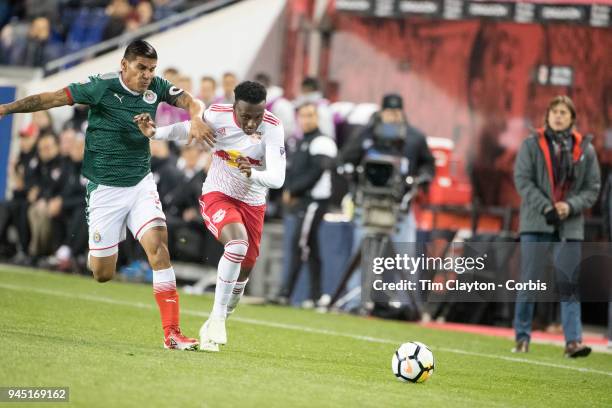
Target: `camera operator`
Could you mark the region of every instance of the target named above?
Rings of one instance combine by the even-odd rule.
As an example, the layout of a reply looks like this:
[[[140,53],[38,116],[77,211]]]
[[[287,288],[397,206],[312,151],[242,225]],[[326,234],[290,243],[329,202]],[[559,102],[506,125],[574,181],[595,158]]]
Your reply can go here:
[[[401,171],[403,177],[410,176],[413,180],[417,180],[426,190],[428,182],[433,179],[435,171],[435,162],[427,144],[425,135],[421,131],[410,125],[403,110],[403,98],[397,94],[388,94],[383,97],[381,111],[375,113],[364,130],[355,137],[348,140],[342,152],[341,161],[356,166],[360,164],[365,156],[369,151],[401,157],[402,161]],[[416,227],[410,215],[408,219],[410,224],[406,234],[401,237],[404,242],[414,242],[416,238]]]
[[[421,187],[426,190],[429,181],[433,180],[435,169],[435,162],[427,144],[425,135],[421,131],[410,125],[403,110],[403,101],[401,96],[393,93],[384,96],[382,102],[382,109],[378,112],[374,113],[367,126],[358,134],[346,143],[341,155],[341,161],[345,170],[354,165],[366,173],[366,178],[370,176],[367,169],[368,161],[372,158],[385,156],[394,160],[398,165],[394,164],[395,170],[399,177],[390,178],[387,186],[390,190],[415,193],[413,189]],[[393,223],[396,228],[391,239],[395,242],[408,243],[416,243],[416,224],[413,214],[409,211],[398,214],[389,208],[389,216],[398,219]],[[354,219],[355,226],[354,243],[358,245],[366,235],[370,216],[366,216],[365,207],[360,209],[358,203]],[[406,299],[409,305],[405,311],[413,318],[418,317],[421,311],[421,302],[417,295],[417,299]],[[358,182],[356,196],[366,187]],[[349,288],[355,285],[356,281],[349,281]],[[371,173],[376,177],[376,169]],[[397,196],[393,198],[397,205]],[[382,170],[380,174],[386,173]],[[356,250],[360,249],[355,245]]]
[[[431,180],[435,173],[434,159],[427,145],[425,135],[418,129],[410,125],[403,110],[403,98],[397,94],[386,94],[382,101],[382,109],[374,114],[365,129],[356,137],[348,141],[342,152],[343,162],[358,165],[368,150],[373,148],[382,153],[399,155],[408,159],[407,175],[414,177],[420,176],[424,179]]]

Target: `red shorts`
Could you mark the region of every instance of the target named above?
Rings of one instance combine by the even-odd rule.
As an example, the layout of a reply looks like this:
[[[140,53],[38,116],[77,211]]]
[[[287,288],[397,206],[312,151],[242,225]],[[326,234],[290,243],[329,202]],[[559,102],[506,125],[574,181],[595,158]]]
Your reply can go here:
[[[219,240],[221,231],[226,224],[235,223],[240,223],[244,225],[247,231],[249,246],[246,255],[242,264],[243,267],[253,267],[259,254],[259,249],[263,228],[266,205],[252,206],[219,192],[211,192],[201,196],[199,200],[200,206],[200,211],[207,229]]]

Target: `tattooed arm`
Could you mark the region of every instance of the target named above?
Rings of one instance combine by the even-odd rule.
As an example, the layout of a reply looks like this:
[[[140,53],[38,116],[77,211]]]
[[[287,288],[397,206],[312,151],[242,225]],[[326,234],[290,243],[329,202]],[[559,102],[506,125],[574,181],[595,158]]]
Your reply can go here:
[[[213,147],[215,142],[214,132],[212,130],[203,120],[204,108],[204,104],[187,92],[183,92],[178,98],[175,103],[176,106],[189,112],[191,119],[191,126],[189,134],[189,139],[187,144],[190,144],[193,139],[205,143],[211,147]]]
[[[61,89],[55,92],[49,92],[37,94],[20,99],[11,103],[0,105],[0,118],[9,114],[16,113],[21,113],[34,112],[71,104],[71,101],[65,89]]]

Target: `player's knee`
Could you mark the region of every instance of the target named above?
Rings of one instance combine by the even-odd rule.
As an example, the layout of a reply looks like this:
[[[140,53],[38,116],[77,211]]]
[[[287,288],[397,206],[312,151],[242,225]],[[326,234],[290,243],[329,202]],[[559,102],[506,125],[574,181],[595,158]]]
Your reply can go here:
[[[248,241],[244,240],[231,240],[224,246],[225,257],[237,263],[241,263],[244,259],[248,251],[248,245],[249,247]]]
[[[94,278],[97,282],[102,283],[108,282],[108,281],[112,280],[112,276],[110,276],[106,274],[96,274],[94,271]]]
[[[104,259],[93,257],[89,257],[88,265],[91,270],[93,274],[94,279],[98,282],[103,283],[113,279],[115,272],[116,267],[115,262]]]
[[[221,234],[221,241],[228,243],[232,241],[244,241],[248,244],[248,237],[247,232],[245,226],[241,223],[230,223],[223,227]]]
[[[97,282],[102,283],[110,281],[114,276],[115,271],[113,266],[112,270],[110,267],[104,266],[93,267],[92,270],[94,278]]]

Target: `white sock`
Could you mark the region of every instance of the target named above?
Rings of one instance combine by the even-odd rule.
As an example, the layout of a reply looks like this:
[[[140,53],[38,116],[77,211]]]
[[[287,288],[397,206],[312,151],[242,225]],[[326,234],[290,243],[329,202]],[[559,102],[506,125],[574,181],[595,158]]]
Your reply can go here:
[[[224,319],[226,316],[227,307],[231,294],[240,272],[240,268],[248,249],[248,242],[244,240],[231,240],[225,246],[224,254],[218,265],[218,273],[215,294],[214,304],[211,316]]]
[[[172,266],[168,268],[160,270],[153,270],[153,285],[154,293],[156,293],[176,290],[176,282],[175,273]]]
[[[239,302],[244,292],[246,285],[248,281],[248,278],[242,282],[236,282],[232,291],[227,307],[227,313],[231,313],[235,309]]]

